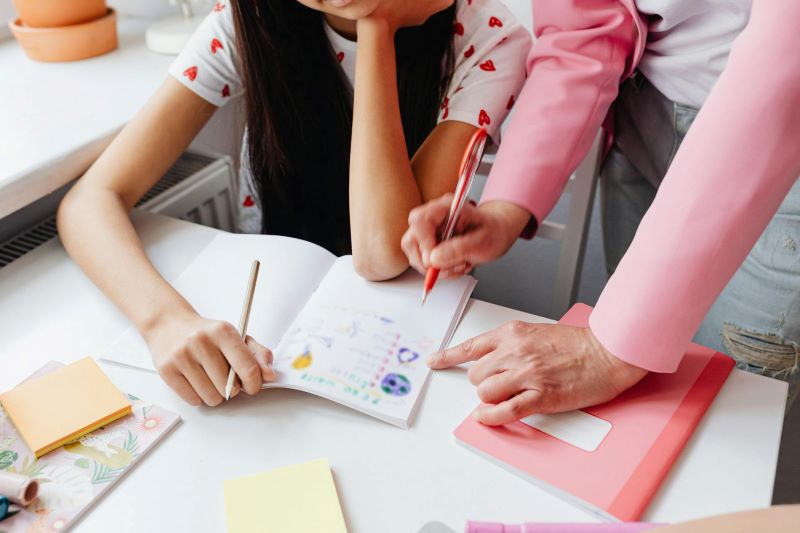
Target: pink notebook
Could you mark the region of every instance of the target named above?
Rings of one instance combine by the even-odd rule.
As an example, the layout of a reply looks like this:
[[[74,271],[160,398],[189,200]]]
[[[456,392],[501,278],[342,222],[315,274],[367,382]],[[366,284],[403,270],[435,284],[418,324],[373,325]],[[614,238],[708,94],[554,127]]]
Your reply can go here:
[[[608,403],[563,415],[537,415],[515,423],[495,428],[481,425],[468,416],[453,433],[459,443],[508,469],[604,518],[612,520],[635,521],[640,518],[684,446],[735,365],[731,358],[707,348],[691,343],[676,373],[669,374],[650,374],[635,386]],[[561,325],[586,326],[592,308],[578,303],[560,320]]]

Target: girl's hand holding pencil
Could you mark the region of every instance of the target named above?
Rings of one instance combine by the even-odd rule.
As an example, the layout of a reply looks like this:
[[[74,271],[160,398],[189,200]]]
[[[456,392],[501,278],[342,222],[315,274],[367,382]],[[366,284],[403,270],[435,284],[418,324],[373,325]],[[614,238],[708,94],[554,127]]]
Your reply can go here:
[[[249,336],[244,341],[234,326],[227,322],[208,319],[194,313],[187,316],[172,316],[144,336],[149,347],[160,376],[183,400],[193,405],[204,403],[209,406],[215,406],[223,402],[229,368],[233,368],[245,392],[252,395],[260,390],[263,382],[275,379],[275,373],[272,367],[272,352]],[[239,392],[238,382],[234,387],[232,397]]]

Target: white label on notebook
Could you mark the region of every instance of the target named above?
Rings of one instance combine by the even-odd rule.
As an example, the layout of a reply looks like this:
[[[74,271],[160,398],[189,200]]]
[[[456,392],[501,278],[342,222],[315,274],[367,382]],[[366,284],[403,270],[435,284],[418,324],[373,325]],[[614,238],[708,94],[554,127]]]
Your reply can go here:
[[[578,410],[569,412],[554,414],[535,414],[522,419],[522,422],[555,438],[589,452],[595,451],[612,428],[612,423],[582,411]]]

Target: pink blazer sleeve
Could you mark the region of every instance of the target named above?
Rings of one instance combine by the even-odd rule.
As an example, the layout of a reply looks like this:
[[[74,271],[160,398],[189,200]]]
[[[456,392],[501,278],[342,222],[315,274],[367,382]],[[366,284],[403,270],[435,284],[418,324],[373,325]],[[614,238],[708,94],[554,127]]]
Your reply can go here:
[[[619,84],[631,60],[636,42],[636,26],[629,10],[618,0],[546,0],[533,2],[534,33],[537,39],[528,58],[529,77],[519,97],[482,197],[481,202],[500,200],[513,203],[527,209],[538,222],[542,221],[558,200],[570,175],[586,154],[611,104],[617,95]]]
[[[673,372],[702,319],[757,240],[800,173],[800,32],[796,26],[800,16],[800,0],[775,3],[769,0],[754,0],[750,23],[736,41],[725,69],[680,147],[652,205],[642,221],[632,245],[603,292],[590,320],[591,329],[606,348],[622,359],[652,371]]]

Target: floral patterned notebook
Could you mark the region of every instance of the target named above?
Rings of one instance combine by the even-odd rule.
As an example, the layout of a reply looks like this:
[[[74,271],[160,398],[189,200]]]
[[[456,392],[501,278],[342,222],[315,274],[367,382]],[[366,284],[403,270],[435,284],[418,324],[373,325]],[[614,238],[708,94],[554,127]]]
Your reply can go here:
[[[0,533],[64,531],[73,525],[82,514],[166,434],[179,420],[179,416],[129,394],[133,408],[132,415],[127,416],[47,454],[37,460],[21,438],[4,410],[0,406],[0,469],[27,475],[38,479],[40,483],[39,499],[17,514],[0,522]],[[58,367],[58,363],[50,363],[34,375],[41,375]]]

